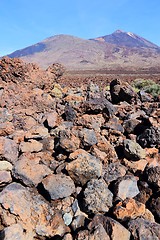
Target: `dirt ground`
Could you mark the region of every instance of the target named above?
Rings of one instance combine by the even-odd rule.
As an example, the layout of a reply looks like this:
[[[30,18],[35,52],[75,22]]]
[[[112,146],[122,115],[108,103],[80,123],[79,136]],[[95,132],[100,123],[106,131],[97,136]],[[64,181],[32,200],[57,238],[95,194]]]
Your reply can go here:
[[[63,86],[77,87],[79,86],[88,84],[88,82],[92,81],[93,83],[97,83],[98,85],[103,87],[109,85],[109,84],[113,79],[117,78],[121,80],[121,81],[125,81],[130,83],[136,79],[149,79],[155,81],[155,82],[160,84],[160,71],[158,72],[151,72],[153,71],[147,72],[140,71],[142,72],[135,72],[109,71],[80,71],[82,72],[74,71],[66,71],[64,75],[59,79],[59,83]]]

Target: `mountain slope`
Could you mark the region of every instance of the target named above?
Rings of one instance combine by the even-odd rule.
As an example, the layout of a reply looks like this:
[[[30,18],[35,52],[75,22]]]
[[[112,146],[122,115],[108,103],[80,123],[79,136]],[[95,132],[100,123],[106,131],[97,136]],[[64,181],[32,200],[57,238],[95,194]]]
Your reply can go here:
[[[106,42],[108,38],[107,36],[90,40],[85,40],[77,37],[66,35],[59,35],[48,38],[36,44],[20,50],[8,55],[11,58],[15,57],[19,57],[28,62],[34,62],[45,68],[52,64],[57,62],[63,64],[68,68],[72,70],[84,70],[89,69],[93,70],[102,69],[130,69],[135,70],[141,68],[155,68],[159,67],[160,57],[160,48],[146,40],[142,41],[142,39],[138,40],[132,38],[132,44],[126,38],[126,32],[124,38],[124,33],[116,31],[113,38],[117,40],[112,42],[110,37],[110,42]],[[114,37],[118,35],[116,34],[120,34],[118,39]]]
[[[103,41],[101,42],[103,42],[115,44],[118,46],[135,47],[155,48],[159,48],[158,46],[143,38],[135,34],[130,32],[126,32],[119,30],[116,31],[112,33],[112,34],[100,37],[91,40]]]

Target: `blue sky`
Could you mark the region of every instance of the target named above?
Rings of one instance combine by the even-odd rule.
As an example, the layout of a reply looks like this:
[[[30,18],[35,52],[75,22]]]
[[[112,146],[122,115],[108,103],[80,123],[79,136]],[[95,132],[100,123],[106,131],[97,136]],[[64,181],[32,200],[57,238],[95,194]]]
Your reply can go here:
[[[160,19],[160,0],[83,0],[5,0],[0,0],[0,21],[1,25],[0,44],[0,56],[28,46],[36,43],[48,37],[59,34],[67,34],[77,36],[86,39],[106,35],[111,33],[118,29],[135,33],[159,45],[160,45],[160,33],[159,29]]]

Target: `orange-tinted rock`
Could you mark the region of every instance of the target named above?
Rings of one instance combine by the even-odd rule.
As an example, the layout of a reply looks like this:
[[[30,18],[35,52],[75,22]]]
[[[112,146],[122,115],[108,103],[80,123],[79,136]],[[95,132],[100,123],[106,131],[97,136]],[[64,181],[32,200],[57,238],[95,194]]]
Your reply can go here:
[[[125,220],[130,219],[134,219],[145,214],[145,205],[139,202],[134,200],[135,199],[127,199],[122,202],[120,202],[115,206],[114,210],[114,214],[117,218],[118,219]]]
[[[35,155],[37,154],[23,154],[15,164],[13,169],[12,172],[15,178],[21,180],[25,184],[28,186],[32,186],[33,185],[37,186],[42,180],[45,177],[50,174],[51,174],[52,171],[46,166],[44,164],[40,164],[41,158],[37,156]]]
[[[22,153],[29,152],[38,152],[42,150],[43,146],[43,144],[35,140],[32,139],[27,142],[21,142],[19,148]]]
[[[14,131],[15,130],[12,122],[7,122],[3,123],[0,123],[0,136],[4,136],[12,134]]]

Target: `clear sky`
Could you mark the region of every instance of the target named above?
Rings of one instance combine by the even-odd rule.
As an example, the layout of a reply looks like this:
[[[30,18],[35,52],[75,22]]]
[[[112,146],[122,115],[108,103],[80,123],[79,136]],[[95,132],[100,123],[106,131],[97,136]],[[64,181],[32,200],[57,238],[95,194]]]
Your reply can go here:
[[[160,46],[160,0],[0,0],[0,56],[28,46],[36,43],[48,37],[59,34],[67,34],[72,35],[86,39],[106,35],[111,33],[118,29],[135,33],[151,41]]]

